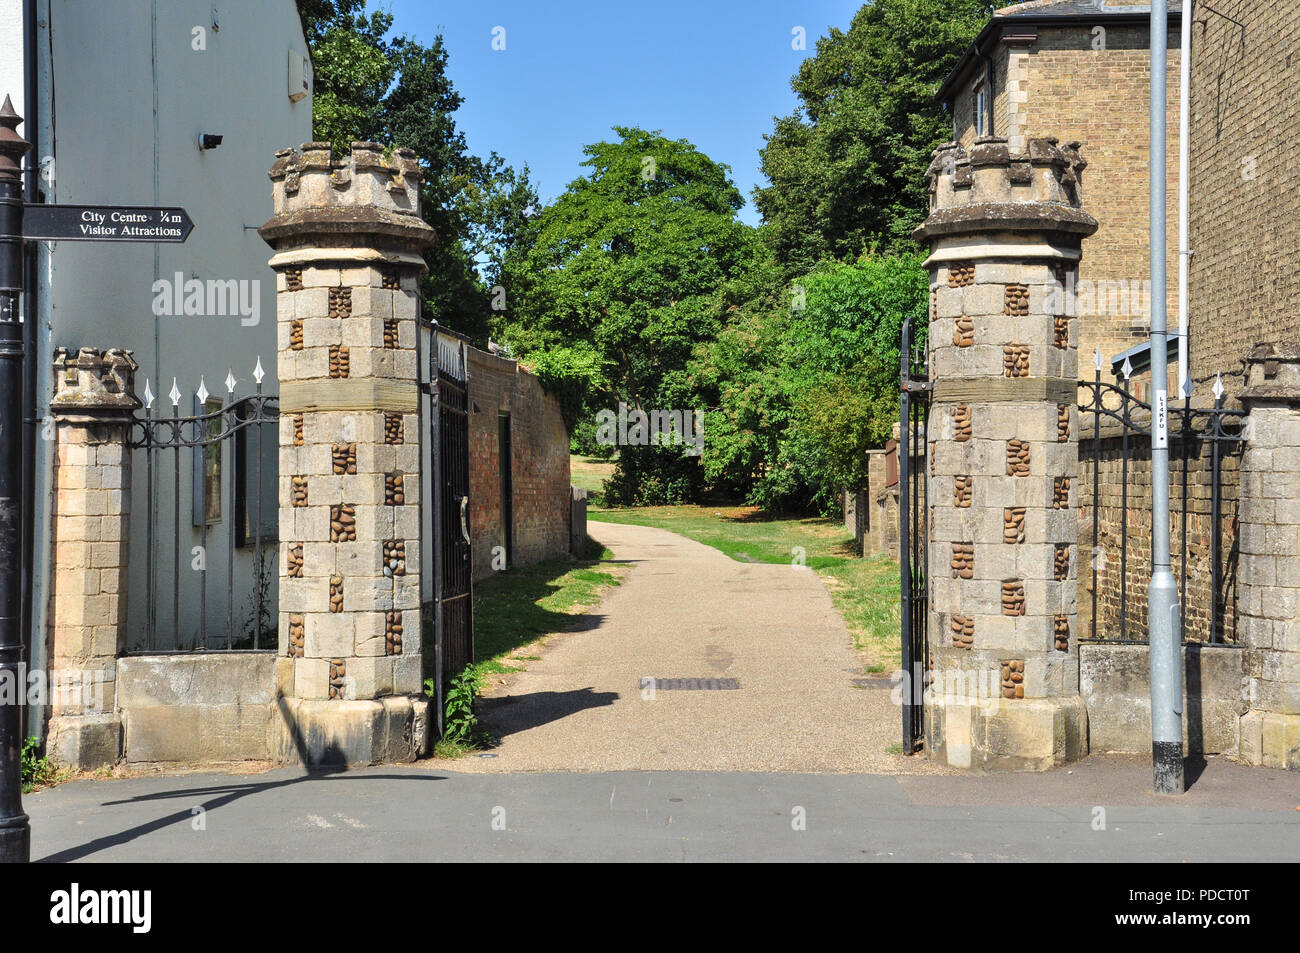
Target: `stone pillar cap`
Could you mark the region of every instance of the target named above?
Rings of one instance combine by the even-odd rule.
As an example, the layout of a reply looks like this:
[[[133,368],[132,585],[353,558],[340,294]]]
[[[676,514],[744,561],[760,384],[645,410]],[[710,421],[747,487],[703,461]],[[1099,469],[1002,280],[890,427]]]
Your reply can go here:
[[[300,150],[280,150],[270,171],[274,216],[258,229],[262,239],[277,249],[308,244],[345,248],[376,243],[399,250],[419,251],[435,242],[434,231],[419,215],[421,171],[416,155],[408,148],[396,148],[387,157],[378,143],[355,141],[347,155],[334,158],[329,143],[317,142],[304,143]]]
[[[1006,138],[986,136],[978,138],[969,151],[956,142],[945,143],[935,150],[926,173],[930,192],[930,215],[913,233],[917,241],[928,242],[947,236],[982,232],[1032,232],[1068,236],[1074,241],[1095,233],[1099,223],[1081,207],[1079,193],[1081,174],[1087,163],[1080,154],[1078,141],[1061,146],[1055,137],[1029,138],[1025,153],[1012,153]]]
[[[1286,342],[1267,342],[1255,344],[1242,361],[1246,388],[1237,396],[1241,403],[1247,407],[1252,403],[1300,404],[1300,343]]]
[[[74,354],[67,348],[61,347],[55,350],[54,363],[56,393],[50,403],[51,412],[57,415],[82,415],[106,418],[122,417],[128,418],[143,405],[133,392],[134,374],[139,366],[130,350],[82,347]]]

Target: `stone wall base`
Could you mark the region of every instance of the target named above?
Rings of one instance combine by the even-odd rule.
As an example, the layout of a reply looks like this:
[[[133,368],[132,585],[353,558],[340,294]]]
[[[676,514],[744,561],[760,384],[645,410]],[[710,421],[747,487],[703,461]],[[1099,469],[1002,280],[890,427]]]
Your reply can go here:
[[[90,714],[53,716],[48,723],[46,747],[47,757],[56,764],[84,771],[112,765],[118,761],[122,751],[122,725],[119,715],[115,713]]]
[[[1089,748],[1095,752],[1150,753],[1152,744],[1150,710],[1150,666],[1148,646],[1080,642],[1080,689],[1087,705],[1089,720]],[[1242,650],[1233,647],[1190,644],[1183,646],[1183,735],[1188,756],[1214,754],[1237,755],[1240,716],[1247,710],[1242,688]]]
[[[1240,724],[1240,761],[1252,765],[1300,771],[1300,714],[1287,714],[1252,710],[1242,716]]]
[[[209,652],[126,657],[117,661],[118,705],[124,725],[123,757],[128,764],[213,763],[269,760],[275,696],[276,656],[263,652]]]
[[[982,769],[988,771],[1044,771],[1080,759],[1088,753],[1088,728],[1087,713],[1082,697],[1077,695],[1054,698],[1028,698],[1009,701],[936,694],[925,699],[926,746],[933,756],[954,767]]]
[[[275,760],[288,764],[355,766],[414,761],[428,754],[430,742],[429,704],[427,700],[408,696],[391,696],[380,699],[341,701],[280,698]]]

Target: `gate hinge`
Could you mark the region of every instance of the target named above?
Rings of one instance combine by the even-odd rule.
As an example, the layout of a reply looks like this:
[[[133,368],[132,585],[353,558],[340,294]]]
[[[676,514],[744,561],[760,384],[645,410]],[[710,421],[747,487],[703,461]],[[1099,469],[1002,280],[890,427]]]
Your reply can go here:
[[[932,382],[927,379],[923,380],[912,379],[903,383],[903,390],[908,393],[929,393],[932,389]]]

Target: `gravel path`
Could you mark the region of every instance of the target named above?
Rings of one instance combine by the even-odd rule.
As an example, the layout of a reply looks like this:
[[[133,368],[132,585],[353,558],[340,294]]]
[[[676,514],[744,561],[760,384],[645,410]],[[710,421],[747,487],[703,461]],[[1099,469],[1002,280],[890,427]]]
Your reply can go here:
[[[487,772],[657,770],[913,773],[949,773],[931,762],[887,752],[899,742],[901,714],[885,677],[866,677],[851,637],[816,572],[791,566],[741,563],[714,549],[661,529],[592,522],[588,532],[633,568],[593,613],[580,619],[581,629],[555,637],[526,668],[489,688],[481,704],[482,722],[502,741],[493,758],[468,757],[455,762],[456,770]],[[735,679],[735,690],[655,690],[653,698],[643,698],[642,679]]]

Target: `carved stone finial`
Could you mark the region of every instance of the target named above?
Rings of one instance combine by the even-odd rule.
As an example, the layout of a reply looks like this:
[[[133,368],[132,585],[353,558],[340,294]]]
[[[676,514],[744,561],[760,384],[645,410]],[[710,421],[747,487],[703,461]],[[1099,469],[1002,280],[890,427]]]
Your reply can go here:
[[[72,354],[68,348],[57,348],[54,360],[56,394],[50,404],[52,412],[110,418],[128,416],[143,405],[134,393],[134,374],[138,367],[131,351],[113,348],[103,350],[85,347]]]
[[[1005,138],[987,136],[978,138],[968,151],[956,142],[945,143],[935,150],[927,173],[930,195],[930,215],[914,234],[921,242],[930,242],[948,234],[997,231],[1037,232],[1084,237],[1096,231],[1098,222],[1081,208],[1081,174],[1086,165],[1076,141],[1061,148],[1055,137],[1038,137],[1027,140],[1025,153],[1012,153]]]
[[[309,257],[319,259],[319,249],[336,249],[340,261],[354,256],[357,248],[368,248],[390,262],[424,270],[422,250],[434,242],[436,236],[420,215],[420,166],[413,152],[399,148],[386,155],[382,144],[365,141],[352,142],[348,154],[334,157],[329,142],[305,142],[299,150],[280,150],[268,174],[272,182],[273,216],[258,232],[278,253],[271,262],[273,268],[295,264],[303,249],[316,249]]]
[[[1246,387],[1237,397],[1248,408],[1256,404],[1280,404],[1300,407],[1300,345],[1287,342],[1269,342],[1256,344],[1243,360],[1243,374]]]

